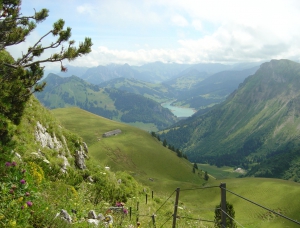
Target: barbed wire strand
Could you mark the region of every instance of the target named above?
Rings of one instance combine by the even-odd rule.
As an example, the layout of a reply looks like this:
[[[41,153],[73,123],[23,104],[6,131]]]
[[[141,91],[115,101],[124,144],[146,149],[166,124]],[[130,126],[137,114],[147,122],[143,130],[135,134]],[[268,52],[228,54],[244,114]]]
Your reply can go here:
[[[221,188],[231,193],[232,194],[237,196],[251,203],[264,209],[281,217],[297,224],[300,225],[300,222],[297,221],[288,217],[277,212],[268,208],[257,203],[242,196],[240,196],[240,195],[229,190],[220,186],[220,188]]]
[[[158,214],[157,213],[164,205],[171,197],[175,192],[176,190],[173,192],[172,193],[166,200],[156,211],[154,214]]]
[[[162,228],[173,216],[172,214],[171,217],[170,217],[159,227]]]
[[[228,214],[223,210],[220,208],[221,211],[226,214],[229,218],[235,222],[240,226],[244,228],[244,226],[242,225]]]
[[[221,186],[209,186],[207,187],[202,187],[187,189],[180,189],[180,191],[184,191],[193,190],[205,189],[219,187]]]
[[[181,218],[192,220],[202,221],[207,222],[211,222],[215,223],[216,222],[212,220],[208,220],[199,218],[193,218],[182,216],[178,217]]]
[[[137,215],[140,217],[153,217],[150,215]]]

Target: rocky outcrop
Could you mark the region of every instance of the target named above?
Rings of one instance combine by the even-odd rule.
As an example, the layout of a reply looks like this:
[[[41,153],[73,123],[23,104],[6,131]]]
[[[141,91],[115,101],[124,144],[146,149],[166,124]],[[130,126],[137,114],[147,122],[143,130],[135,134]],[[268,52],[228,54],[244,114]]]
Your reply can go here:
[[[85,160],[86,155],[84,155],[86,154],[82,151],[79,150],[75,152],[75,162],[78,168],[81,169],[86,169]]]
[[[83,146],[80,145],[80,150],[77,150],[75,153],[75,162],[78,168],[81,169],[86,169],[85,160],[85,158],[88,158],[87,154],[88,152],[88,148],[86,143],[84,142],[83,141]]]
[[[49,133],[48,133],[46,128],[38,121],[37,124],[36,128],[35,135],[36,140],[40,142],[42,147],[44,148],[47,147],[51,149],[55,149],[59,151],[59,150],[63,148],[62,143],[57,139],[55,134],[54,133],[52,137]]]
[[[67,167],[71,166],[70,165],[69,162],[67,158],[71,156],[71,153],[68,148],[66,140],[64,136],[61,136],[62,140],[63,141],[59,141],[56,136],[54,132],[52,136],[47,132],[47,128],[43,126],[40,122],[37,122],[37,124],[35,134],[36,141],[40,142],[41,146],[44,148],[54,149],[58,151],[59,153],[58,157],[62,159],[63,161],[62,165],[61,166],[61,170],[63,173],[67,172]],[[86,169],[85,160],[88,156],[87,157],[88,152],[88,148],[87,143],[83,142],[79,150],[75,151],[75,162],[76,166],[80,169]],[[46,161],[45,162],[49,163],[44,154],[39,150],[38,154],[35,152],[31,153],[35,155],[40,158],[41,158]]]

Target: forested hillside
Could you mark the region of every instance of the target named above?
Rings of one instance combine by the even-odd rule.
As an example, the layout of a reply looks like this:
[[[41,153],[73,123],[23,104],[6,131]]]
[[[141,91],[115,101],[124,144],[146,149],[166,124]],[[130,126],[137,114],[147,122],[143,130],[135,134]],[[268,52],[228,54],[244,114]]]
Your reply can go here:
[[[47,107],[52,109],[72,106],[76,106],[88,111],[107,118],[120,121],[127,123],[133,123],[140,122],[146,124],[150,124],[155,127],[153,130],[165,128],[175,123],[177,118],[168,109],[164,108],[158,103],[141,95],[126,92],[120,90],[105,88],[101,88],[95,85],[90,84],[75,76],[63,78],[53,74],[49,74],[47,78],[43,81],[48,83],[44,90],[35,96]]]
[[[287,60],[273,60],[270,62],[262,64],[255,74],[247,78],[237,91],[231,94],[224,103],[218,105],[204,115],[198,115],[180,123],[180,126],[169,130],[160,136],[172,144],[183,149],[191,161],[214,164],[220,166],[224,165],[237,166],[252,169],[248,175],[278,177],[297,180],[299,173],[296,169],[299,157],[298,148],[299,148],[300,104],[299,100],[300,94],[298,89],[300,85],[300,64]]]

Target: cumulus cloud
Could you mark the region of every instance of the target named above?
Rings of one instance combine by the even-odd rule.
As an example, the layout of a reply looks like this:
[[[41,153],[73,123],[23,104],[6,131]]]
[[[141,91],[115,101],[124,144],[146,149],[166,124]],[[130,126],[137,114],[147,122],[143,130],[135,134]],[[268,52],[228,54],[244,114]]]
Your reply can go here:
[[[86,36],[91,37],[94,43],[91,53],[69,64],[73,65],[90,66],[105,65],[111,63],[128,63],[132,65],[138,65],[152,61],[193,63],[204,62],[239,62],[268,60],[274,58],[290,58],[296,60],[300,60],[300,29],[300,1],[292,0],[253,0],[249,1],[231,0],[224,1],[220,0],[164,0],[160,1],[136,0],[131,1],[113,0],[88,0],[84,2],[77,0],[67,0],[61,3],[59,7],[52,8],[51,1],[45,1],[27,0],[36,4],[49,4],[50,12],[56,12],[66,18],[67,25],[72,27],[72,33],[75,40],[81,41]],[[34,38],[44,34],[38,31]],[[21,48],[15,48],[14,52],[20,52]]]

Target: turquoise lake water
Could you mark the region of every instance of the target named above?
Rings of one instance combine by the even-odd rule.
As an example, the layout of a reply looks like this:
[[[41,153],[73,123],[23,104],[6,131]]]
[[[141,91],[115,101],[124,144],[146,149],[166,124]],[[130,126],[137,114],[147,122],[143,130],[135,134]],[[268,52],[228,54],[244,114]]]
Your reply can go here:
[[[177,106],[173,106],[170,104],[174,101],[170,101],[170,102],[163,103],[161,104],[164,108],[168,108],[175,116],[180,117],[188,117],[192,116],[195,112],[195,110],[191,108],[186,108]]]

